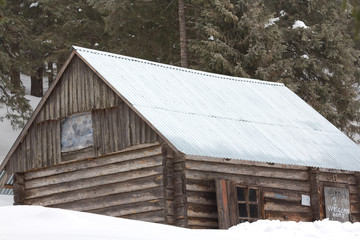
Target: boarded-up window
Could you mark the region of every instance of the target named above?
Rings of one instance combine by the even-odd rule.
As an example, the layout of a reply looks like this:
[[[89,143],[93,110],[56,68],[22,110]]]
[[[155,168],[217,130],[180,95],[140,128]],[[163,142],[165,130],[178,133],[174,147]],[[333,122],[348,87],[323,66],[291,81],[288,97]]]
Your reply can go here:
[[[231,181],[225,180],[216,180],[215,184],[216,184],[217,203],[218,211],[218,220],[220,229],[226,229],[241,222],[250,221],[254,221],[262,218],[261,213],[260,195],[260,191],[258,188],[246,186],[241,186]]]
[[[345,188],[325,187],[324,188],[325,203],[326,213],[326,217],[332,220],[343,222],[349,221],[350,211],[349,190]]]
[[[93,146],[93,133],[91,113],[75,115],[67,117],[62,121],[61,126],[61,152],[67,152],[77,150]]]

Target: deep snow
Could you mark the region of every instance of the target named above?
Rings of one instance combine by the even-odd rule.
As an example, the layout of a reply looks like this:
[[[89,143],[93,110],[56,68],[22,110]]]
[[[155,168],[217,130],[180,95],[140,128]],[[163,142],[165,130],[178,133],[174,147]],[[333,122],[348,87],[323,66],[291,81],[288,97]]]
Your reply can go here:
[[[153,239],[160,240],[185,240],[198,240],[202,239],[211,240],[219,240],[223,239],[230,240],[236,239],[269,240],[337,240],[341,239],[352,240],[360,240],[360,223],[343,223],[325,220],[312,223],[304,223],[286,222],[262,220],[252,223],[244,223],[227,230],[193,230],[164,225],[104,216],[94,214],[34,206],[12,206],[8,207],[0,207],[0,240],[11,240],[29,239],[44,240],[50,239],[55,240],[59,239],[89,240],[110,239],[133,240]]]

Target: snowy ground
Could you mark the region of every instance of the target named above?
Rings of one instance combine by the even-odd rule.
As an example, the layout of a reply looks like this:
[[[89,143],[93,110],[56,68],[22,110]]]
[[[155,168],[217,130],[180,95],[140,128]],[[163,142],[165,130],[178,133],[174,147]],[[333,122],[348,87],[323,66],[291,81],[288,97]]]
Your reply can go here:
[[[270,240],[336,240],[342,239],[351,240],[360,240],[360,223],[342,223],[325,220],[312,223],[304,223],[286,222],[263,220],[252,223],[244,223],[234,227],[229,230],[193,230],[164,225],[104,216],[93,214],[34,206],[13,206],[11,207],[0,207],[0,240],[36,239],[39,240],[45,239],[60,240],[66,239],[87,240],[111,239],[132,240],[170,240],[182,240],[186,239],[191,240],[198,240],[202,239],[211,240],[218,240],[222,239],[231,240],[235,239]]]

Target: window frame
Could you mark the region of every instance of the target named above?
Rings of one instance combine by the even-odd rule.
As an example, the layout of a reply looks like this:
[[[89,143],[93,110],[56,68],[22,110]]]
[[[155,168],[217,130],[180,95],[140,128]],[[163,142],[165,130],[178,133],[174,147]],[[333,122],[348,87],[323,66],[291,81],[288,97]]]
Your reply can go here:
[[[262,191],[261,187],[240,183],[236,183],[232,181],[223,179],[215,179],[215,185],[218,217],[219,229],[227,229],[231,227],[240,223],[238,200],[237,186],[243,187],[250,189],[256,189],[257,197],[258,218],[248,217],[240,217],[246,221],[241,221],[243,222],[248,221],[252,222],[264,218],[264,211]],[[250,213],[249,206],[247,212]],[[250,205],[252,202],[247,201]]]
[[[262,219],[262,209],[261,194],[261,189],[260,187],[252,186],[241,184],[237,184],[236,187],[236,194],[238,215],[239,223],[245,222],[248,221],[248,222],[252,222],[257,220]],[[239,204],[245,204],[246,206],[246,210],[247,216],[245,217],[241,217],[240,214],[239,208]],[[256,205],[257,207],[257,217],[251,217],[250,205]],[[238,188],[240,188],[244,189],[244,200],[239,200],[238,195]],[[252,189],[256,191],[256,201],[250,201],[250,190]],[[244,220],[246,220],[245,221],[241,221]]]

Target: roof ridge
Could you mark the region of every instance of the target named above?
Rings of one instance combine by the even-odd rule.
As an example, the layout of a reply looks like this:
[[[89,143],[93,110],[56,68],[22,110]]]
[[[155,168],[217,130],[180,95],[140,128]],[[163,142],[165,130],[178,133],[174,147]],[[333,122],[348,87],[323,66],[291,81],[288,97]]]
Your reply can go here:
[[[224,75],[216,73],[210,73],[199,70],[193,69],[189,69],[181,67],[163,63],[159,63],[143,59],[132,57],[130,57],[118,54],[103,51],[90,49],[76,46],[72,47],[77,51],[89,52],[90,53],[102,55],[111,57],[118,58],[129,61],[133,61],[146,64],[153,65],[158,67],[167,68],[179,71],[192,73],[195,74],[211,77],[239,82],[246,82],[265,85],[277,86],[281,87],[285,87],[286,86],[282,83],[265,81],[265,80],[252,79],[233,76]]]

